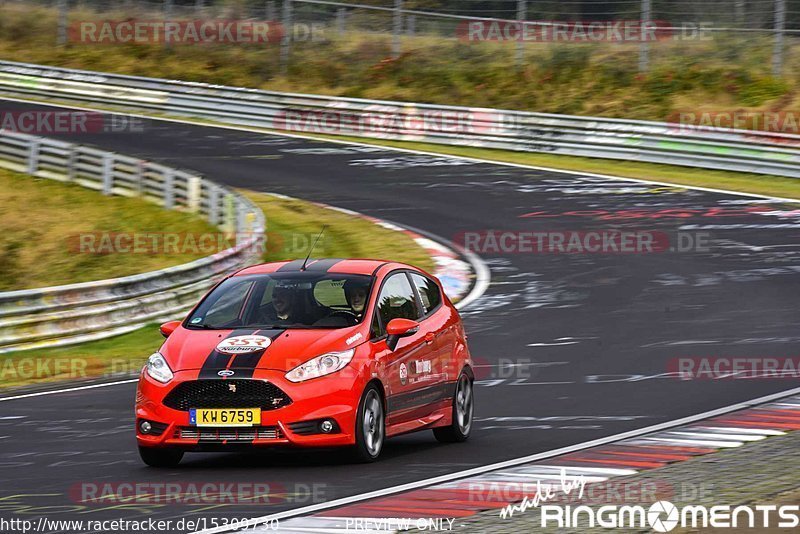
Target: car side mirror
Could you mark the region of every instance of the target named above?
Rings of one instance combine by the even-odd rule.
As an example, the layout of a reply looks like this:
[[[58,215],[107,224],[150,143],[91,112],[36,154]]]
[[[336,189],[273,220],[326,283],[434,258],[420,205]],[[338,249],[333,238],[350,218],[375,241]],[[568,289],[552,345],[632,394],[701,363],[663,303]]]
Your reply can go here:
[[[159,329],[161,334],[166,338],[170,336],[179,325],[180,327],[180,321],[170,321],[161,325]]]
[[[418,322],[412,320],[401,318],[396,318],[389,321],[386,329],[387,331],[387,336],[386,343],[388,348],[392,351],[394,351],[400,339],[400,338],[409,336],[415,334],[418,330],[420,326]]]

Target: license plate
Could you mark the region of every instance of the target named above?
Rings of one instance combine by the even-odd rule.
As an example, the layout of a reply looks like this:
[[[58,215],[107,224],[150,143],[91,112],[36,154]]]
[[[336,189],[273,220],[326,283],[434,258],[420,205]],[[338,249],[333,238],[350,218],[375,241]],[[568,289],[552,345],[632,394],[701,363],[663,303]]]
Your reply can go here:
[[[260,425],[261,421],[261,408],[248,408],[246,409],[190,409],[190,424],[196,426],[216,427],[237,426],[249,426]]]

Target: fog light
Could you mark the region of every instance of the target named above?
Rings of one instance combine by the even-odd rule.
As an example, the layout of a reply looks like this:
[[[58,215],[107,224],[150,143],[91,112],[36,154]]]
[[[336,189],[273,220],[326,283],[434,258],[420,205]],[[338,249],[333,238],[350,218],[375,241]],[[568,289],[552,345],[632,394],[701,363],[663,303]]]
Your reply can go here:
[[[333,430],[334,426],[333,423],[329,420],[325,420],[320,423],[320,427],[321,431],[325,433],[329,433]]]
[[[142,421],[140,424],[140,429],[143,434],[147,434],[152,430],[152,426],[150,422],[146,421]]]

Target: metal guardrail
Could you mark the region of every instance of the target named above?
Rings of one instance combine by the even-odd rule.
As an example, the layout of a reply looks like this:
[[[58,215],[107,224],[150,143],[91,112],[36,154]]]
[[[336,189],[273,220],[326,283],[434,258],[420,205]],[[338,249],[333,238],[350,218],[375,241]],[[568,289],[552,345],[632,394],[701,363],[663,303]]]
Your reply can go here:
[[[236,245],[219,253],[185,264],[146,273],[99,281],[0,293],[0,354],[12,351],[69,344],[108,337],[134,330],[154,321],[177,317],[186,312],[211,286],[220,276],[251,263],[263,251],[264,214],[244,197],[224,187],[192,174],[155,163],[79,145],[0,130],[0,167],[38,177],[70,182],[111,195],[137,196],[158,203],[169,209],[178,209],[201,215],[224,231],[236,235]]]
[[[26,98],[56,100],[87,105],[100,104],[128,111],[133,110],[290,132],[320,133],[560,154],[589,157],[640,161],[800,178],[800,135],[738,130],[723,131],[668,123],[560,115],[480,108],[472,108],[295,94],[67,69],[37,65],[0,61],[0,94]]]

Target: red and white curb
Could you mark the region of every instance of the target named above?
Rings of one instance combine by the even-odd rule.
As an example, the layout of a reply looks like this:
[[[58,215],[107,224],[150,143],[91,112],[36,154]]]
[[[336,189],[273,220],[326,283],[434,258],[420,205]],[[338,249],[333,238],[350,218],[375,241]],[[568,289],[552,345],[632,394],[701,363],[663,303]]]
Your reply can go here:
[[[695,417],[684,418],[685,424],[662,424],[663,429],[637,435],[636,431],[595,441],[604,443],[588,447],[575,446],[568,452],[525,463],[520,463],[481,472],[471,476],[444,476],[445,481],[417,487],[366,500],[357,496],[344,505],[321,510],[297,518],[298,511],[276,514],[259,520],[282,516],[277,532],[294,533],[387,532],[387,525],[393,525],[400,529],[409,522],[413,531],[417,519],[424,521],[455,519],[455,523],[483,511],[500,509],[533,495],[537,482],[550,485],[557,492],[564,481],[573,482],[582,476],[589,492],[592,485],[618,477],[637,474],[708,454],[800,430],[800,387],[793,390],[710,412],[707,418]],[[248,531],[259,532],[275,531],[275,524],[260,531],[257,523],[249,526]]]

